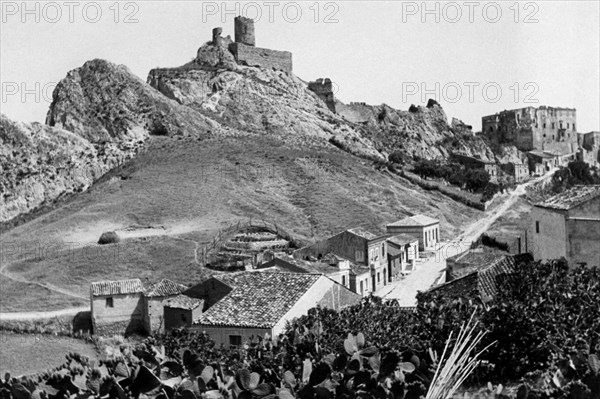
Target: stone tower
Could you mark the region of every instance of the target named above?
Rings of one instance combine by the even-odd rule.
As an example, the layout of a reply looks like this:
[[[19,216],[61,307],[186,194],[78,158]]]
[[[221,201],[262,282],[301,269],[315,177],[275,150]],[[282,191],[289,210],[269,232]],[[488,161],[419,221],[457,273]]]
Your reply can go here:
[[[328,78],[320,78],[315,81],[309,82],[308,85],[308,89],[314,92],[317,96],[323,100],[331,112],[336,113],[335,100],[333,90],[333,85],[332,81]]]
[[[212,44],[216,46],[221,45],[222,41],[221,35],[223,30],[222,27],[217,27],[212,30]]]
[[[245,44],[251,46],[255,46],[255,37],[254,22],[252,19],[241,16],[237,16],[234,21],[235,42]]]

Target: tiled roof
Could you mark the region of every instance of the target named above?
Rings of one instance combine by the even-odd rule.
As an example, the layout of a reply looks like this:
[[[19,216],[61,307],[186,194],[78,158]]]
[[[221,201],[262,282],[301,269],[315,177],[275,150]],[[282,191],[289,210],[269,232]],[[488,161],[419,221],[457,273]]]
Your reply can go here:
[[[492,299],[497,294],[496,277],[501,274],[509,274],[514,272],[516,262],[514,257],[510,256],[506,256],[496,261],[484,270],[479,271],[478,278],[478,288],[480,295],[484,301]]]
[[[439,223],[439,220],[423,215],[417,215],[408,217],[387,225],[390,226],[402,227],[415,226],[428,226],[434,224]]]
[[[176,283],[167,279],[164,279],[159,282],[153,285],[146,290],[145,295],[147,297],[166,297],[180,294],[182,292],[188,288],[181,284]]]
[[[374,234],[360,227],[356,227],[358,228],[348,229],[347,231],[353,234],[366,239],[368,240],[372,240],[378,237]]]
[[[92,296],[99,296],[141,293],[145,290],[140,279],[128,279],[130,280],[109,281],[105,281],[95,282],[91,283],[91,292]]]
[[[398,234],[387,238],[387,241],[392,242],[390,243],[395,244],[401,246],[412,243],[419,240],[418,239],[414,237],[407,234]]]
[[[275,273],[262,272],[241,272],[222,276],[215,277],[234,288],[228,294],[202,314],[200,318],[196,320],[193,324],[208,325],[267,328],[273,327],[319,279],[325,277],[315,274]]]
[[[430,291],[440,292],[445,295],[460,296],[464,296],[476,290],[483,301],[490,301],[497,293],[497,278],[499,275],[515,273],[515,265],[520,262],[534,259],[528,254],[520,254],[522,255],[504,256],[498,259],[484,268],[473,271],[460,277],[441,285],[432,288]]]
[[[581,204],[600,196],[600,185],[579,185],[573,187],[542,202],[535,204],[539,207],[561,210],[568,210]]]
[[[186,295],[181,294],[169,299],[164,302],[164,306],[172,308],[181,309],[193,310],[200,306],[203,306],[205,300],[190,297]]]
[[[482,267],[486,267],[497,260],[505,256],[506,253],[497,252],[481,251],[470,250],[465,252],[451,257],[446,260],[460,265],[469,266]]]

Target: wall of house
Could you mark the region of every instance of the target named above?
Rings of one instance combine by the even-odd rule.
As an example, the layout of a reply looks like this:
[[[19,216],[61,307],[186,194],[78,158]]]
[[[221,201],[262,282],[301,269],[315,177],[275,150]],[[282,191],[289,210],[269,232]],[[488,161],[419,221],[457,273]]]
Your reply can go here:
[[[144,321],[145,308],[143,295],[140,293],[135,294],[92,297],[91,308],[92,321],[95,334],[107,334],[118,333],[122,334],[143,331],[145,330]],[[113,307],[107,307],[106,302],[107,298],[113,298]]]
[[[201,315],[202,311],[201,307],[196,307],[198,308],[192,310],[188,309],[173,308],[166,306],[164,308],[164,325],[166,330],[168,330],[183,327],[189,327],[192,325],[193,321],[198,319]]]
[[[528,246],[529,250],[533,255],[535,260],[543,260],[554,259],[562,257],[567,257],[565,214],[539,207],[533,207],[531,214],[532,225],[531,232],[528,236],[530,243]],[[539,222],[539,234],[536,229],[536,222]]]
[[[571,219],[567,220],[567,234],[569,253],[568,259],[571,267],[575,267],[579,262],[584,262],[589,266],[600,266],[600,217],[597,216],[595,220],[582,219]]]
[[[228,348],[230,345],[230,336],[241,336],[242,345],[253,337],[259,337],[263,338],[268,333],[271,337],[273,336],[272,329],[262,328],[247,328],[224,326],[214,326],[194,325],[189,329],[193,330],[206,332],[209,336],[216,344],[218,346],[222,344]]]
[[[282,318],[273,328],[273,334],[278,335],[284,331],[287,322],[299,317],[307,314],[309,309],[313,308],[317,305],[319,305],[333,309],[338,310],[343,307],[358,303],[361,299],[361,297],[344,289],[326,277],[322,276],[305,293]]]
[[[145,308],[144,319],[145,327],[146,331],[150,333],[155,332],[160,332],[164,331],[164,307],[163,303],[166,298],[164,297],[145,297]]]
[[[391,234],[407,234],[418,239],[418,249],[422,251],[428,249],[435,249],[436,245],[441,240],[439,223],[427,227],[413,226],[408,227],[400,226],[387,226],[387,232]]]
[[[272,68],[290,73],[292,72],[292,52],[280,51],[251,46],[241,43],[231,43],[229,46],[229,50],[234,56],[238,64],[243,65],[254,66],[268,69]]]

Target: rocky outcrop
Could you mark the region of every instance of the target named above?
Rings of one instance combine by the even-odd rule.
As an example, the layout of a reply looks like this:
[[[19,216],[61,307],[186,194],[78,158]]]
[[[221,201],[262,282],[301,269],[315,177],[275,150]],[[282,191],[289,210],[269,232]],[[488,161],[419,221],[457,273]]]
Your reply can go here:
[[[155,90],[124,67],[101,60],[93,60],[70,72],[56,87],[45,125],[37,123],[27,124],[13,122],[3,115],[0,120],[0,166],[2,170],[0,209],[0,222],[5,222],[19,215],[29,212],[66,194],[84,191],[95,181],[110,170],[124,163],[136,155],[150,135],[174,135],[206,137],[216,134],[222,129],[218,124],[192,109],[184,107]]]

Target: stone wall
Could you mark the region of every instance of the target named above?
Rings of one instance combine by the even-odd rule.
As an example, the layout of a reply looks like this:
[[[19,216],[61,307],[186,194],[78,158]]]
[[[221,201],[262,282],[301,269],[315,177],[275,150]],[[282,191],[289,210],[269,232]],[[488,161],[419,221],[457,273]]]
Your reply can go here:
[[[533,207],[531,214],[532,225],[530,234],[528,234],[528,248],[536,260],[540,260],[557,259],[563,257],[567,258],[565,215],[562,213],[539,207]],[[535,225],[539,222],[539,230]]]
[[[238,64],[242,65],[253,66],[267,69],[271,69],[281,70],[291,74],[292,70],[292,53],[285,51],[280,51],[255,47],[236,42],[230,44],[229,49],[234,56]]]
[[[308,83],[308,88],[316,94],[321,100],[325,102],[329,110],[335,113],[336,111],[336,107],[335,100],[333,92],[333,86],[332,81],[328,78],[324,79],[320,78],[315,81]]]
[[[255,46],[255,35],[254,22],[252,19],[241,16],[237,16],[234,20],[234,30],[235,42],[244,44],[250,46]]]
[[[136,294],[120,295],[92,297],[91,310],[94,333],[103,330],[102,326],[110,326],[106,328],[112,329],[117,327],[111,327],[123,324],[124,329],[118,333],[124,333],[126,329],[137,328],[138,324],[143,330],[145,309],[144,299],[141,293]],[[112,298],[112,307],[108,306],[107,302],[107,298]],[[127,327],[131,325],[135,327]]]
[[[499,142],[514,144],[519,150],[526,151],[547,149],[554,143],[577,143],[576,122],[576,110],[569,108],[559,108],[542,106],[538,108],[530,107],[503,111],[494,115],[484,116],[482,120],[482,132]]]

